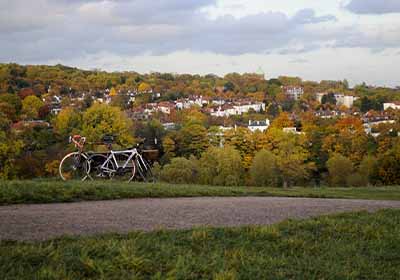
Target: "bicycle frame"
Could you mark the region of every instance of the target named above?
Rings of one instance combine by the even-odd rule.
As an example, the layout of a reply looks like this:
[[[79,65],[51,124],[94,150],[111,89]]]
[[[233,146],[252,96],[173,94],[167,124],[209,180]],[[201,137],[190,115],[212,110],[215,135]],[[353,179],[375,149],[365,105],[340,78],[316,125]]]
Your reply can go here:
[[[101,169],[103,171],[114,173],[118,171],[116,170],[128,168],[127,167],[130,162],[138,153],[136,148],[132,149],[119,151],[111,151],[110,150],[109,155],[104,163],[102,164]],[[119,165],[116,156],[121,154],[125,154],[125,155],[129,154],[129,156],[125,162],[122,166]],[[112,160],[115,165],[116,169],[114,170],[107,167],[107,164]]]

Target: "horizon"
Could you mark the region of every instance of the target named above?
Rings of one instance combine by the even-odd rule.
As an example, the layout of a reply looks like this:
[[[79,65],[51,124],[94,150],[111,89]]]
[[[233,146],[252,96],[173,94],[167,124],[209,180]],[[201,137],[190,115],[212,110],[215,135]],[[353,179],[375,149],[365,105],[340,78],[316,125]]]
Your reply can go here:
[[[34,3],[18,0],[11,2],[0,0],[0,62],[34,65],[53,65],[60,64],[85,70],[99,69],[109,72],[134,71],[142,74],[151,72],[207,75],[212,73],[221,77],[229,73],[257,73],[261,68],[267,79],[282,76],[296,76],[308,81],[335,80],[348,80],[351,86],[363,83],[374,86],[395,87],[400,86],[400,79],[395,68],[400,62],[400,2],[389,0],[376,1],[370,0],[330,0],[325,2],[301,0],[264,1],[260,0],[207,0],[195,1],[165,0],[148,3],[142,0],[136,1],[89,0],[59,1],[39,0]]]

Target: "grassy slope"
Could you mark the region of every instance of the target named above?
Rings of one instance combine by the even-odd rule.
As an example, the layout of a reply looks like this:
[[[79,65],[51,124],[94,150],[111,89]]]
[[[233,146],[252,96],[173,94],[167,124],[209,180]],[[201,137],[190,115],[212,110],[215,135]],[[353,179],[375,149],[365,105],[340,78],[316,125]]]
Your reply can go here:
[[[302,221],[287,221],[274,226],[227,229],[216,229],[204,228],[182,231],[163,231],[148,233],[137,232],[126,235],[109,235],[85,238],[68,238],[38,243],[0,242],[0,271],[1,279],[182,279],[400,279],[400,210],[384,210],[373,214],[364,212],[323,217]]]
[[[371,199],[388,200],[400,200],[400,187],[360,188],[292,188],[288,189],[270,188],[240,187],[213,187],[209,186],[154,184],[107,182],[72,182],[66,183],[58,181],[42,181],[0,181],[0,205],[27,203],[42,203],[65,202],[92,200],[105,200],[127,198],[160,197],[186,197],[209,196],[280,196],[303,197],[334,198]]]

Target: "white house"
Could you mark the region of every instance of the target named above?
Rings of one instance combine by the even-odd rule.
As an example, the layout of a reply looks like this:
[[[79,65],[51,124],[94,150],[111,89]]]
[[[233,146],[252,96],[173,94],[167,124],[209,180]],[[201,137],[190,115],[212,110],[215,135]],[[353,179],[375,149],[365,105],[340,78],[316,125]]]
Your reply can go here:
[[[400,108],[400,102],[393,102],[389,103],[385,103],[383,104],[384,108],[384,110],[392,109],[397,110],[399,110]]]
[[[265,103],[260,102],[256,102],[254,103],[250,101],[239,101],[234,104],[234,108],[236,111],[236,115],[240,115],[244,113],[248,113],[251,109],[255,111],[256,112],[260,112],[264,110],[266,106]]]
[[[269,128],[270,124],[270,120],[268,119],[260,121],[255,121],[249,120],[249,122],[248,129],[252,131],[253,132],[257,131],[264,132]]]

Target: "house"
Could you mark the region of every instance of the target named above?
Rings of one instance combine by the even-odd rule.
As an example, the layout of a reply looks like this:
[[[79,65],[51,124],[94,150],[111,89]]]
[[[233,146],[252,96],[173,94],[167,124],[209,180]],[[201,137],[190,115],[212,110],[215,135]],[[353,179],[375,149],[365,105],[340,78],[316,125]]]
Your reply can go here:
[[[236,115],[242,115],[243,113],[247,113],[251,110],[253,110],[256,112],[266,111],[265,110],[265,103],[259,102],[253,102],[245,100],[241,100],[234,103],[234,107],[236,111]]]
[[[253,132],[257,131],[264,132],[269,128],[270,124],[270,120],[268,119],[260,121],[255,121],[249,120],[249,122],[248,129],[252,131]]]
[[[295,127],[285,127],[284,129],[283,127],[283,132],[288,133],[300,135],[300,134],[304,134],[304,132],[300,132],[296,130],[298,129]]]
[[[383,104],[384,108],[385,111],[389,109],[398,110],[400,109],[400,102],[396,101],[395,102],[387,103],[385,103]]]
[[[170,122],[168,123],[164,123],[162,124],[165,130],[172,130],[176,129],[177,126],[176,123]]]
[[[163,102],[161,102],[156,105],[156,111],[162,112],[162,113],[166,114],[170,114],[173,109],[175,109],[175,104],[171,102],[165,101]]]
[[[343,105],[344,106],[348,108],[352,108],[354,103],[358,98],[354,96],[347,95],[341,94],[335,94],[336,104],[336,105],[341,106]]]
[[[304,88],[299,86],[283,86],[283,92],[290,98],[296,100],[300,99],[300,98],[304,93]]]
[[[15,131],[16,133],[20,133],[26,129],[37,128],[51,128],[51,126],[49,122],[42,120],[30,120],[28,121],[20,121],[16,123],[14,123],[11,127],[11,129]]]

